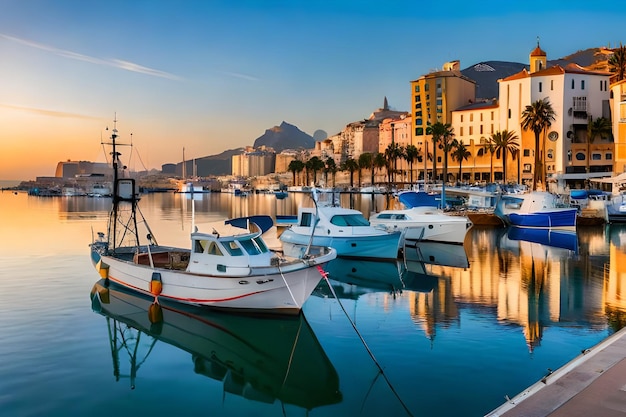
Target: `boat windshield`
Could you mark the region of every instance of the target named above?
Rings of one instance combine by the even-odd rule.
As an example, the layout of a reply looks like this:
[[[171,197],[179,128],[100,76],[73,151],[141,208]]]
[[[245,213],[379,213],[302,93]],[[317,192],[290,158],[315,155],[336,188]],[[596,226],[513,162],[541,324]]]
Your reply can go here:
[[[268,251],[267,247],[260,238],[256,237],[258,238],[252,239],[243,239],[239,240],[239,242],[248,254],[252,255],[256,255],[261,253],[265,253]]]
[[[331,218],[330,223],[339,226],[368,226],[371,224],[360,214],[348,214],[346,215],[336,215]]]

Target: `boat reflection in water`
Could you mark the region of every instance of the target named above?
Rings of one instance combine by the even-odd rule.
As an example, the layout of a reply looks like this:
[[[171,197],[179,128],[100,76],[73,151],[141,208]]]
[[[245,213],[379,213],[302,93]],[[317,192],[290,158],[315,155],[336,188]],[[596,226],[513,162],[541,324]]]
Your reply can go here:
[[[469,264],[467,255],[463,245],[459,245],[436,242],[419,242],[415,245],[404,247],[404,258],[396,261],[381,261],[359,259],[337,258],[329,262],[325,267],[336,293],[338,297],[356,299],[362,294],[377,292],[386,292],[395,296],[400,294],[404,291],[410,291],[422,293],[429,293],[437,286],[440,275],[429,270],[429,265],[435,265],[462,268],[467,268]],[[321,281],[316,291],[318,295],[331,296],[326,283]]]
[[[559,230],[551,229],[541,229],[523,228],[512,226],[508,230],[507,235],[509,240],[518,240],[541,244],[547,246],[564,249],[577,252],[578,248],[578,240],[576,231]]]
[[[121,377],[119,352],[129,352],[131,367],[130,371],[131,387],[135,386],[137,369],[143,363],[158,340],[191,353],[195,372],[223,382],[224,391],[252,400],[271,404],[276,400],[308,409],[342,402],[337,373],[303,314],[291,316],[260,316],[236,315],[175,303],[156,303],[150,298],[100,279],[91,290],[92,309],[107,318],[116,379]],[[146,338],[150,341],[147,350],[143,349]]]

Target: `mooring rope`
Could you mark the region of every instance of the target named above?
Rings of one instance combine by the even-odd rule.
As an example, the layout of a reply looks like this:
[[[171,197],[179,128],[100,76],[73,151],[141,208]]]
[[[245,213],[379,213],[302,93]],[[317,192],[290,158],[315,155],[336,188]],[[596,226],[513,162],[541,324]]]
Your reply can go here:
[[[325,280],[333,296],[337,301],[363,345],[380,372],[386,382],[391,390],[398,400],[409,416],[413,417],[413,415],[410,411],[406,405],[402,400],[397,392],[385,374],[383,369],[377,360],[364,339],[358,330],[355,324],[347,312],[345,308],[336,294],[328,278],[328,273],[322,269],[321,265],[317,265],[317,268],[320,274]]]

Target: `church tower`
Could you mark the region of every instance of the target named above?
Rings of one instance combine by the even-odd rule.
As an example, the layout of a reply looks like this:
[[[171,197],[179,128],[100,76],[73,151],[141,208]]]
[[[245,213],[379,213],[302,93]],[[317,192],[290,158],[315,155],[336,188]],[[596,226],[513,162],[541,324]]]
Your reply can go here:
[[[530,73],[532,73],[545,69],[547,65],[547,57],[546,53],[540,48],[539,43],[539,38],[537,41],[537,47],[531,52],[529,57],[530,65]]]

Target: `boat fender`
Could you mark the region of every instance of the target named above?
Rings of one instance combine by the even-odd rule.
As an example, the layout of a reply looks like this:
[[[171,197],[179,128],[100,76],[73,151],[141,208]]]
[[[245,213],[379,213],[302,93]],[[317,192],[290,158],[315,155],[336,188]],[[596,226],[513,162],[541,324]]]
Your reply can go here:
[[[161,294],[162,290],[162,283],[161,274],[157,272],[153,272],[152,277],[150,284],[150,292],[154,295],[156,296]]]
[[[108,279],[109,275],[109,265],[108,265],[100,260],[98,263],[97,268],[101,278]]]

